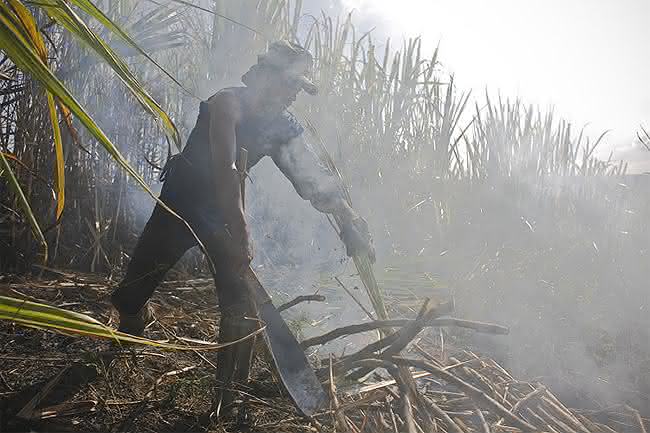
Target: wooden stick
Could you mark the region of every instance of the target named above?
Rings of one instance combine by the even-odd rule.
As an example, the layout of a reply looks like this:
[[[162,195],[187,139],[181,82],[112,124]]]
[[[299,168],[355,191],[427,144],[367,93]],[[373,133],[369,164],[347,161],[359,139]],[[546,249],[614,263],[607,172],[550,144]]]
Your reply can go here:
[[[304,295],[298,296],[292,300],[277,307],[277,311],[280,312],[290,308],[300,303],[305,302],[309,302],[313,301],[318,302],[323,302],[327,299],[322,295],[315,294],[311,295]]]
[[[240,191],[242,203],[242,209],[245,209],[246,200],[245,195],[245,182],[248,175],[247,169],[248,157],[248,152],[246,148],[240,147],[239,152],[236,163],[236,167],[239,173],[240,177]]]
[[[547,421],[540,416],[529,407],[528,408],[527,406],[526,411],[530,417],[536,419],[539,424],[541,430],[549,429],[555,432],[557,431],[549,425]]]
[[[464,431],[454,422],[452,418],[435,403],[425,395],[421,400],[434,414],[441,418],[454,433],[464,433]]]
[[[481,424],[483,431],[483,433],[491,433],[490,427],[489,426],[482,412],[479,407],[476,407],[475,412],[477,415]]]
[[[557,413],[561,415],[563,419],[569,423],[573,428],[580,431],[584,433],[590,433],[588,429],[556,398],[549,391],[541,399],[551,407],[556,410]],[[554,398],[549,398],[551,396]]]
[[[335,339],[350,335],[371,331],[382,328],[390,328],[410,326],[415,320],[405,319],[394,319],[392,320],[375,321],[366,323],[355,324],[337,328],[322,335],[314,337],[305,340],[300,344],[304,348],[324,344]],[[425,327],[458,327],[472,329],[478,332],[499,335],[507,335],[509,332],[509,328],[500,325],[482,322],[466,320],[454,318],[443,318],[441,319],[432,319],[424,324]],[[442,312],[438,314],[446,314]]]
[[[542,407],[538,405],[536,409],[540,412],[545,419],[559,428],[566,433],[576,433],[576,430],[575,430],[561,420],[557,418],[552,415]]]
[[[336,386],[334,381],[332,365],[332,356],[330,353],[329,360],[329,377],[330,381],[329,385],[330,395],[330,401],[332,406],[333,414],[334,412],[335,426],[342,432],[347,432],[349,428],[344,411],[340,408],[337,396],[336,390]]]
[[[453,302],[449,302],[441,304],[435,307],[429,307],[429,298],[423,304],[417,318],[401,329],[396,333],[398,338],[383,351],[382,356],[385,360],[390,356],[399,354],[422,330],[425,323],[443,314],[442,311],[447,311],[453,307]],[[348,378],[351,380],[357,380],[369,373],[368,368],[362,368],[350,374]]]
[[[588,428],[593,432],[596,433],[602,433],[603,431],[600,427],[583,415],[577,414],[578,419]]]
[[[375,318],[370,311],[368,311],[365,307],[354,295],[340,280],[338,277],[334,277],[334,278],[337,282],[355,302],[370,319],[374,321],[376,319]]]
[[[625,404],[625,408],[631,412],[632,412],[636,420],[639,425],[641,433],[647,433],[644,423],[638,411],[630,406],[626,405]]]
[[[46,407],[46,408],[36,410],[34,413],[36,419],[45,419],[63,416],[69,416],[83,414],[90,412],[95,412],[98,402],[94,400],[86,400],[80,401],[66,402]]]
[[[498,414],[504,418],[510,423],[524,431],[538,431],[536,428],[518,416],[510,412],[498,402],[473,385],[471,385],[448,372],[427,362],[415,359],[410,359],[399,357],[391,357],[390,360],[398,365],[404,365],[413,366],[430,372],[440,378],[462,390],[471,397],[489,406]]]

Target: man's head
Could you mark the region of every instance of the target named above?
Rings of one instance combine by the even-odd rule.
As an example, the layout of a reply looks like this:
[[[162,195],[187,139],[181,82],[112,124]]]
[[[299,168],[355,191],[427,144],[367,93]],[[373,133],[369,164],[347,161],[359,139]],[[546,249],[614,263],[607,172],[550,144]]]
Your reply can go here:
[[[312,95],[316,94],[318,89],[310,79],[313,65],[313,59],[310,53],[298,44],[283,40],[271,44],[266,53],[258,55],[258,62],[241,78],[246,86],[255,89],[259,94],[263,103],[268,105],[272,108],[286,108],[294,102],[298,93],[303,90]]]

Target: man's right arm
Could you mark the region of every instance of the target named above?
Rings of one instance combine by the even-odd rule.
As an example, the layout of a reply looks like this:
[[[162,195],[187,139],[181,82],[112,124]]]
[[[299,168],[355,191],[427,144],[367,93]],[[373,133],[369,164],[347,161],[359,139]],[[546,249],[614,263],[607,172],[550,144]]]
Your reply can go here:
[[[341,239],[345,244],[349,256],[367,253],[371,261],[375,260],[371,236],[366,221],[358,215],[346,201],[339,178],[322,164],[316,154],[310,150],[302,136],[298,135],[286,143],[275,148],[272,157],[276,165],[291,182],[299,195],[305,200],[309,200],[314,208],[320,212],[339,216],[341,223]]]
[[[237,152],[236,133],[236,127],[241,115],[240,103],[236,96],[223,90],[207,100],[210,115],[209,140],[210,156],[215,175],[213,177],[216,183],[212,186],[215,192],[218,207],[223,216],[227,235],[231,237],[234,259],[246,265],[250,262],[250,249],[248,231],[244,214],[241,192],[240,176],[235,165]]]

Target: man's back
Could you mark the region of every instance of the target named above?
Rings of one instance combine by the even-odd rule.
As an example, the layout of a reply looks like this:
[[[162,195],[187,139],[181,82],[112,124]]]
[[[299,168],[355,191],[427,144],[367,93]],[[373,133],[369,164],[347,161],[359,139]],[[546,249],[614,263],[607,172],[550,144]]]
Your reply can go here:
[[[210,106],[212,99],[226,93],[239,101],[240,117],[236,127],[236,141],[237,151],[244,147],[248,152],[248,169],[252,168],[263,156],[270,156],[277,152],[279,147],[288,143],[293,139],[299,136],[304,130],[295,118],[286,110],[277,113],[256,111],[247,101],[250,96],[245,94],[251,90],[244,87],[229,87],[221,90],[206,101],[201,102],[197,121],[181,154],[201,172],[196,175],[208,177],[214,173],[208,157],[210,151],[209,147],[215,143],[210,143]]]

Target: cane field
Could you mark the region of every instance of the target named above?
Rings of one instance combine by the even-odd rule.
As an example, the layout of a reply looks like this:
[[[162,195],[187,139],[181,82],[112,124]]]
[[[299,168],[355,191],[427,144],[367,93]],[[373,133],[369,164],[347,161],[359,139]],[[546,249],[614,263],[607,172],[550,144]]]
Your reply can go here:
[[[444,43],[429,51],[421,39],[384,40],[357,29],[354,12],[337,16],[305,14],[302,0],[38,0],[2,0],[0,14],[0,431],[29,431],[484,432],[640,432],[650,428],[650,400],[649,179],[599,151],[608,144],[606,130],[593,137],[559,113],[501,96],[498,88],[472,94],[444,68]],[[118,314],[111,309],[108,295],[119,281],[162,187],[158,177],[169,156],[180,151],[196,121],[199,103],[223,87],[235,86],[271,40],[296,40],[313,53],[318,96],[300,95],[292,108],[321,164],[337,174],[347,199],[369,224],[378,258],[374,266],[367,257],[348,258],[336,232],[339,222],[314,211],[266,159],[251,171],[245,196],[254,250],[253,266],[300,342],[330,398],[329,406],[313,417],[302,417],[286,394],[260,339],[251,380],[237,401],[248,410],[246,418],[206,422],[214,380],[219,309],[208,267],[199,248],[186,254],[152,298],[156,318],[142,339],[115,332]],[[640,126],[639,141],[650,147],[650,135]]]

